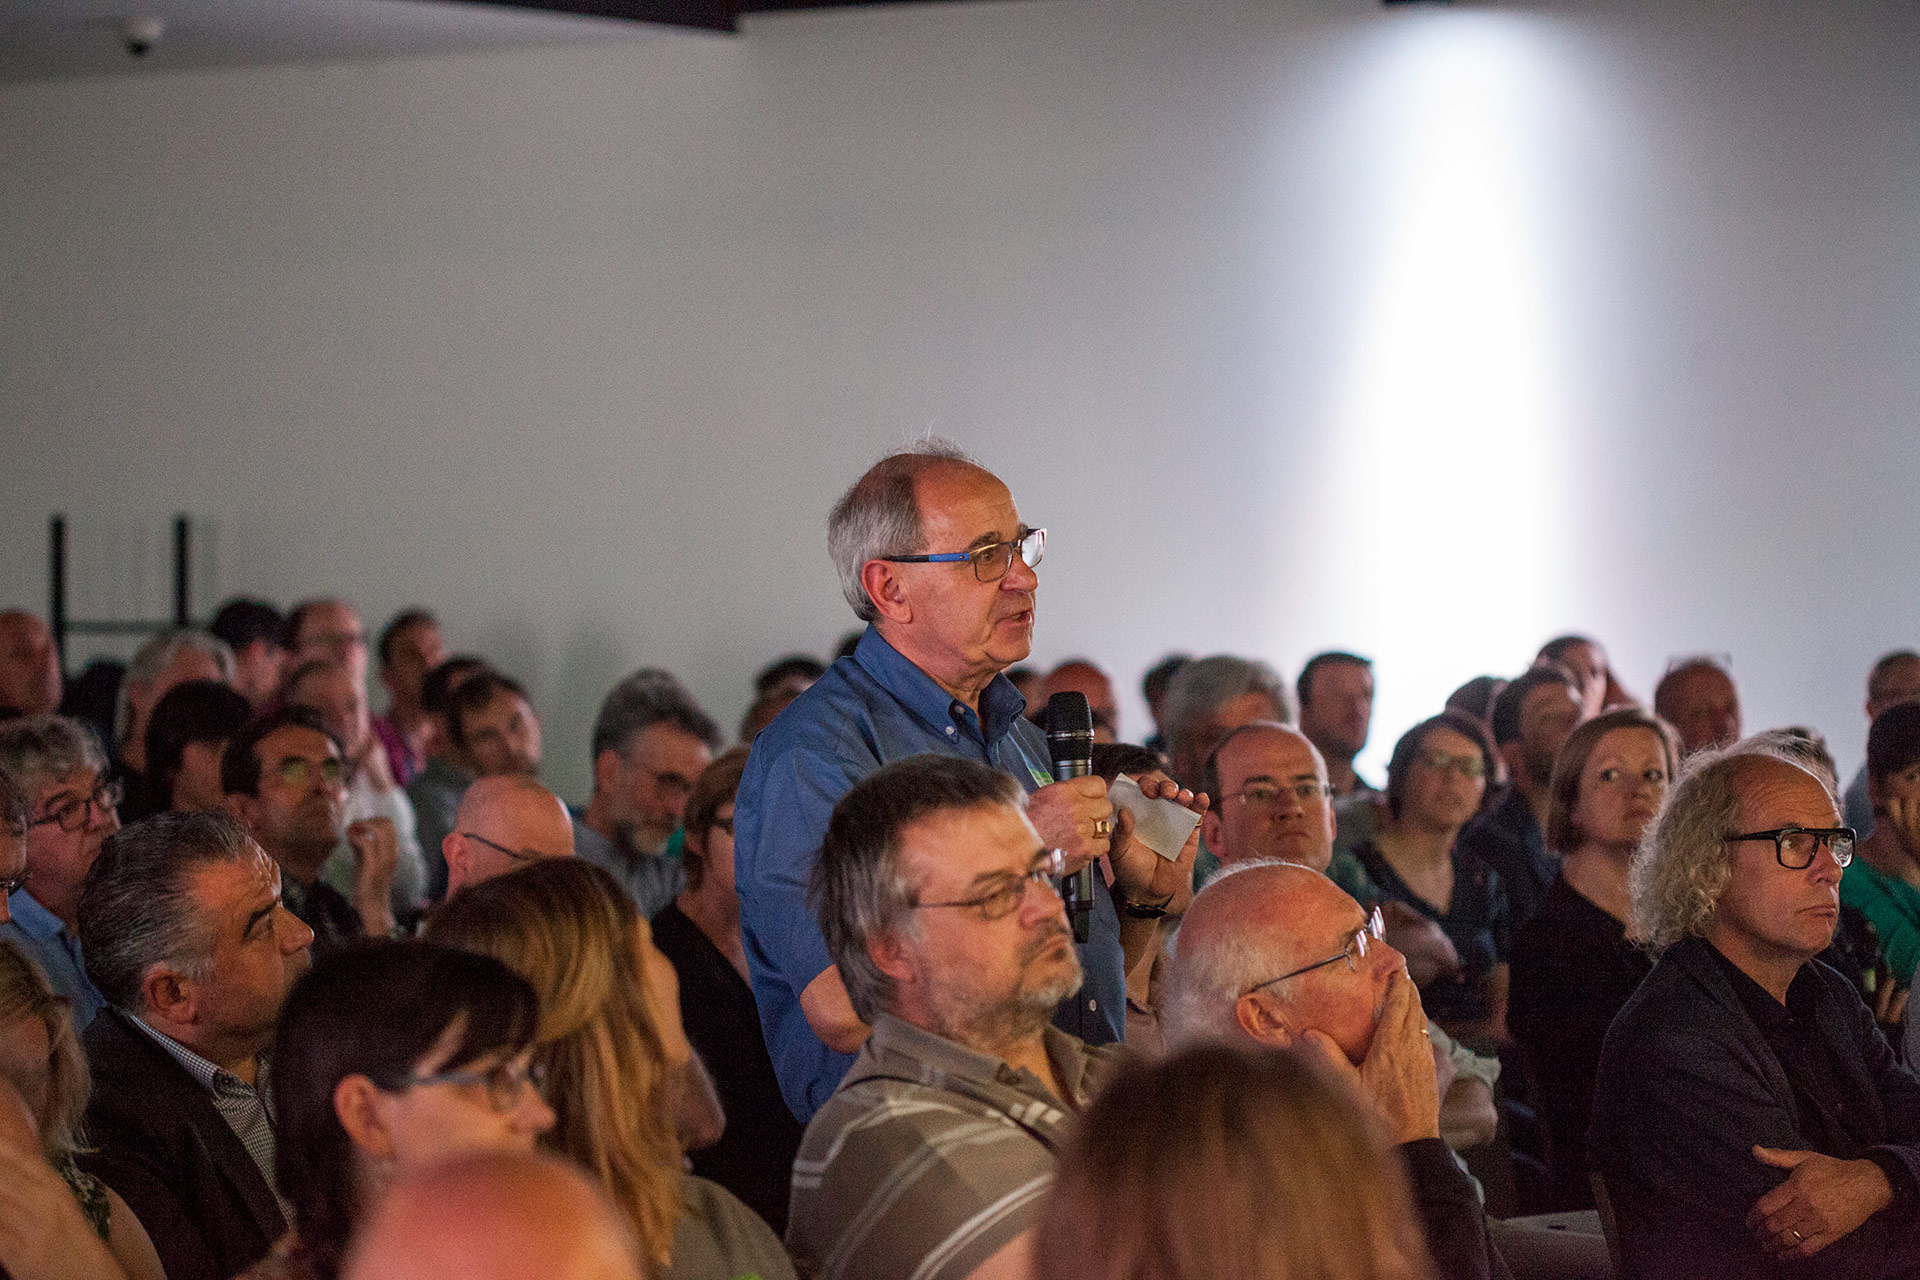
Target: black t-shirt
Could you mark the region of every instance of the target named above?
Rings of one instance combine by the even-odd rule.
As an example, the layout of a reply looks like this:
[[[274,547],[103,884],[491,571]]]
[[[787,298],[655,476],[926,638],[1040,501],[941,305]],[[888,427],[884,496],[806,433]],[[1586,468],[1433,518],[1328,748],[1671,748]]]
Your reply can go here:
[[[751,988],[723,954],[673,902],[652,919],[654,942],[675,966],[679,979],[681,1012],[687,1035],[714,1080],[727,1119],[722,1137],[714,1146],[690,1154],[694,1173],[732,1191],[782,1236],[786,1229],[792,1164],[804,1131],[783,1100],[766,1046]]]
[[[1479,1022],[1491,1016],[1491,975],[1495,966],[1508,960],[1510,941],[1508,904],[1500,877],[1479,858],[1456,843],[1453,851],[1454,885],[1448,909],[1444,914],[1418,895],[1393,868],[1371,839],[1354,847],[1353,852],[1367,872],[1382,899],[1400,900],[1437,923],[1453,944],[1461,962],[1461,971],[1456,977],[1437,977],[1421,988],[1422,1003],[1428,1016],[1446,1028]]]
[[[1513,944],[1509,1026],[1526,1057],[1550,1139],[1555,1209],[1581,1209],[1593,1204],[1585,1142],[1596,1075],[1606,1030],[1653,966],[1650,957],[1626,938],[1624,925],[1578,892],[1561,876],[1551,882],[1536,916],[1518,930]]]

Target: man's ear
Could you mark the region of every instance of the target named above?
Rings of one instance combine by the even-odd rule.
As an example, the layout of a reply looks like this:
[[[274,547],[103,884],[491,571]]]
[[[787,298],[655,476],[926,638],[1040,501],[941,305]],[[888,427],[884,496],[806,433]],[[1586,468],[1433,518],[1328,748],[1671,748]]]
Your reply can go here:
[[[458,832],[450,832],[443,838],[441,851],[449,869],[451,882],[464,884],[466,880],[465,873],[468,869],[469,848],[466,839]]]
[[[867,943],[869,957],[879,970],[898,984],[912,979],[913,966],[910,960],[907,947],[896,933],[888,932],[871,937]]]
[[[1236,1022],[1247,1035],[1261,1043],[1283,1048],[1289,1046],[1294,1038],[1292,1030],[1262,992],[1254,991],[1241,996],[1236,1002],[1234,1010]]]
[[[158,963],[149,966],[142,978],[141,993],[146,1012],[151,1019],[178,1025],[190,1025],[197,1017],[197,989],[193,980],[164,965]]]
[[[1221,853],[1220,835],[1223,827],[1223,821],[1217,808],[1210,807],[1202,818],[1201,829],[1202,839],[1209,851],[1219,858]]]
[[[871,602],[881,617],[895,624],[905,624],[912,621],[912,609],[907,597],[903,581],[895,571],[895,566],[885,561],[871,560],[862,565],[861,581]]]
[[[392,1136],[381,1115],[379,1103],[380,1091],[367,1076],[355,1073],[344,1076],[335,1087],[332,1102],[337,1119],[355,1146],[376,1160],[391,1159],[393,1152]]]
[[[593,767],[594,789],[610,796],[618,791],[619,776],[624,764],[621,754],[611,746],[603,749],[595,758]],[[451,740],[451,733],[446,736]]]

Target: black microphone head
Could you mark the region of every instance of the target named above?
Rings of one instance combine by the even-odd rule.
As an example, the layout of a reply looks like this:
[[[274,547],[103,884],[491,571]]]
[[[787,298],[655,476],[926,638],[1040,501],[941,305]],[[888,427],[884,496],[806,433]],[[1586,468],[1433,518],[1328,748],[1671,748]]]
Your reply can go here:
[[[1046,713],[1046,730],[1048,736],[1091,736],[1093,728],[1090,704],[1085,693],[1066,691],[1053,694],[1048,701]]]

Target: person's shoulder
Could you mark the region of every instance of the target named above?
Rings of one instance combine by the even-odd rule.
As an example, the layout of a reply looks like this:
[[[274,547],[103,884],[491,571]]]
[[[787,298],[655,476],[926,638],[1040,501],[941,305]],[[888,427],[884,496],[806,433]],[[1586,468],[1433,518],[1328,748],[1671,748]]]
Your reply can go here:
[[[672,1261],[666,1276],[705,1279],[710,1276],[752,1277],[756,1280],[790,1280],[795,1274],[788,1253],[768,1224],[733,1193],[703,1177],[687,1173],[682,1176],[683,1215],[676,1226]]]

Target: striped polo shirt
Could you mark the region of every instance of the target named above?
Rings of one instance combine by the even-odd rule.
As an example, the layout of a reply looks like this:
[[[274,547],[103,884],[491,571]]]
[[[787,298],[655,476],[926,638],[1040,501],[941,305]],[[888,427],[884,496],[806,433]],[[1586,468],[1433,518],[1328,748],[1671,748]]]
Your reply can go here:
[[[1035,1222],[1073,1111],[1086,1102],[1121,1049],[1090,1046],[1050,1026],[1043,1032],[1049,1061],[1072,1097],[1068,1105],[1031,1073],[883,1013],[846,1079],[809,1124],[794,1165],[787,1244],[826,1280],[962,1280]]]

